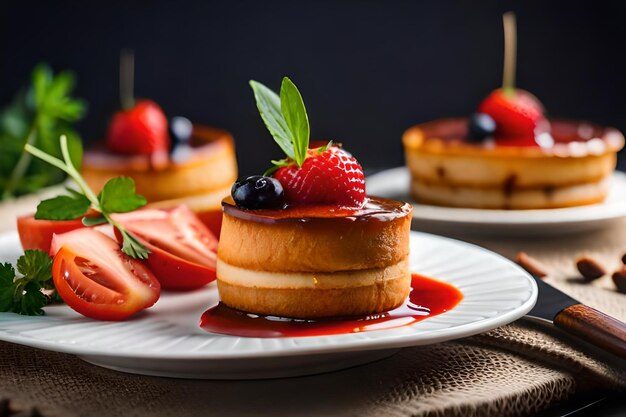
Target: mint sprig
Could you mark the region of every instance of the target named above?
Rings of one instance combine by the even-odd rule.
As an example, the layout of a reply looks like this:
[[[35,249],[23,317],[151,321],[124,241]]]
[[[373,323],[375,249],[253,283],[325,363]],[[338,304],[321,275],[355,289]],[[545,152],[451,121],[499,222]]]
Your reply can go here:
[[[284,77],[281,85],[280,96],[264,85],[254,80],[249,81],[253,90],[258,110],[268,130],[289,159],[295,161],[298,166],[302,165],[307,156],[310,137],[310,126],[304,103],[301,94],[295,85],[288,77]],[[272,161],[276,167],[285,166],[284,160]]]
[[[90,188],[75,167],[70,158],[66,137],[62,134],[60,141],[63,160],[54,157],[29,144],[25,146],[26,151],[63,171],[76,182],[81,191],[68,190],[70,195],[58,196],[54,198],[42,201],[38,206],[35,218],[51,220],[69,220],[83,217],[83,224],[88,226],[107,222],[118,229],[123,238],[122,251],[129,256],[140,259],[146,259],[150,251],[120,224],[111,217],[111,213],[120,213],[132,211],[144,206],[147,202],[144,197],[136,194],[134,181],[127,177],[120,177],[109,180],[97,196]],[[91,208],[100,214],[94,217],[84,217]]]
[[[44,315],[42,308],[51,301],[42,291],[53,289],[52,276],[52,260],[47,253],[37,250],[26,250],[23,256],[19,258],[16,265],[18,274],[10,263],[0,263],[0,312],[13,312],[25,315]]]

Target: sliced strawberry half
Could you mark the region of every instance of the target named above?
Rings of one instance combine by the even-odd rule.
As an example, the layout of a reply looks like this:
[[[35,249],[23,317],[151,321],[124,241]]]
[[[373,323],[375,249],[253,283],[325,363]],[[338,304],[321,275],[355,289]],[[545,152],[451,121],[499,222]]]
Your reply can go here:
[[[326,149],[318,148],[309,150],[308,155],[301,167],[294,164],[289,166],[280,168],[274,173],[274,177],[280,181],[283,186],[286,199],[289,203],[302,204],[336,204],[349,207],[361,207],[364,203],[366,198],[364,172],[361,166],[355,158],[344,150],[336,146],[332,146]]]

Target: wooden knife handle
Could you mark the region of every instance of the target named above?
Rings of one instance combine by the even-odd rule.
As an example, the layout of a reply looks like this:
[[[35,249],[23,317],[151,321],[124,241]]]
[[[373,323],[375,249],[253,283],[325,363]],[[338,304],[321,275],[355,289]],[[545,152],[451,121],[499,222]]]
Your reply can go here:
[[[626,324],[597,310],[582,304],[577,304],[566,308],[557,314],[553,321],[555,325],[571,334],[575,335],[596,346],[613,353],[622,358],[626,358]]]

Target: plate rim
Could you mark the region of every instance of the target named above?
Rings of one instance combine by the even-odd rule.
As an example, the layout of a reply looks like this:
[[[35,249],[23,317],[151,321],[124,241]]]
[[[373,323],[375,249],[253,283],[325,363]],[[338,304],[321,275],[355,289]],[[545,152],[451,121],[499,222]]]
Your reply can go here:
[[[584,206],[547,209],[513,210],[485,209],[440,206],[417,203],[410,198],[407,185],[406,197],[409,197],[409,203],[418,209],[413,211],[413,219],[448,224],[462,224],[474,226],[483,225],[490,226],[542,226],[558,224],[564,226],[584,222],[591,223],[618,219],[626,217],[626,200],[609,204],[605,202]],[[400,175],[403,181],[410,175],[406,166],[398,166],[382,170],[366,177],[366,186],[373,181],[376,187],[382,189],[383,185],[377,185],[376,182],[383,182],[383,178]],[[612,175],[612,181],[620,181],[626,184],[626,173],[616,169]],[[483,217],[471,216],[477,213],[495,213],[499,216],[509,216],[511,219],[502,219],[498,217]],[[550,214],[546,217],[538,217],[530,219],[517,218],[513,217],[528,213],[533,214]],[[380,193],[380,189],[372,193],[368,188],[368,193],[385,197],[385,193]],[[571,216],[558,218],[563,214],[577,213],[578,217]],[[603,207],[603,212],[599,214],[593,214],[598,207]],[[425,213],[419,210],[420,206],[429,210]],[[442,213],[439,215],[433,213]]]
[[[357,339],[341,342],[340,344],[308,346],[285,350],[249,351],[200,352],[186,353],[182,357],[180,352],[170,352],[166,351],[148,352],[121,350],[107,350],[101,347],[93,347],[40,339],[13,333],[9,330],[0,329],[0,340],[45,350],[76,355],[81,357],[100,356],[114,358],[133,358],[149,360],[180,361],[244,360],[277,357],[286,357],[310,355],[319,355],[360,351],[368,351],[401,348],[410,346],[429,345],[476,335],[512,322],[527,314],[534,306],[537,300],[538,290],[535,280],[524,270],[506,257],[471,243],[427,233],[411,231],[411,241],[418,238],[435,239],[455,245],[465,246],[494,257],[514,268],[529,283],[530,295],[521,305],[500,315],[449,327],[444,329],[428,330],[431,337],[422,340],[415,338],[419,333],[413,332],[382,339]],[[17,232],[0,233],[0,248],[8,240],[17,238]],[[315,338],[337,336],[310,336]],[[223,337],[238,337],[236,336],[217,335]],[[403,329],[410,326],[396,328],[396,330]],[[26,321],[30,317],[22,316]],[[382,331],[393,331],[393,328]],[[3,322],[0,318],[0,328]]]

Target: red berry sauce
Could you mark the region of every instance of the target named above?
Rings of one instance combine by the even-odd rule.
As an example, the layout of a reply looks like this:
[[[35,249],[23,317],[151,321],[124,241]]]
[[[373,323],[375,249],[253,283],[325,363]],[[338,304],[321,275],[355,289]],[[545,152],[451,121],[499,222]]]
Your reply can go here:
[[[436,316],[452,309],[463,299],[462,293],[455,287],[447,283],[417,274],[413,274],[412,278],[410,295],[400,307],[387,312],[364,316],[319,320],[307,320],[257,315],[233,309],[221,303],[210,308],[201,316],[200,327],[209,332],[244,337],[257,337],[261,338],[280,337],[299,337],[332,335],[389,329],[409,325]]]

